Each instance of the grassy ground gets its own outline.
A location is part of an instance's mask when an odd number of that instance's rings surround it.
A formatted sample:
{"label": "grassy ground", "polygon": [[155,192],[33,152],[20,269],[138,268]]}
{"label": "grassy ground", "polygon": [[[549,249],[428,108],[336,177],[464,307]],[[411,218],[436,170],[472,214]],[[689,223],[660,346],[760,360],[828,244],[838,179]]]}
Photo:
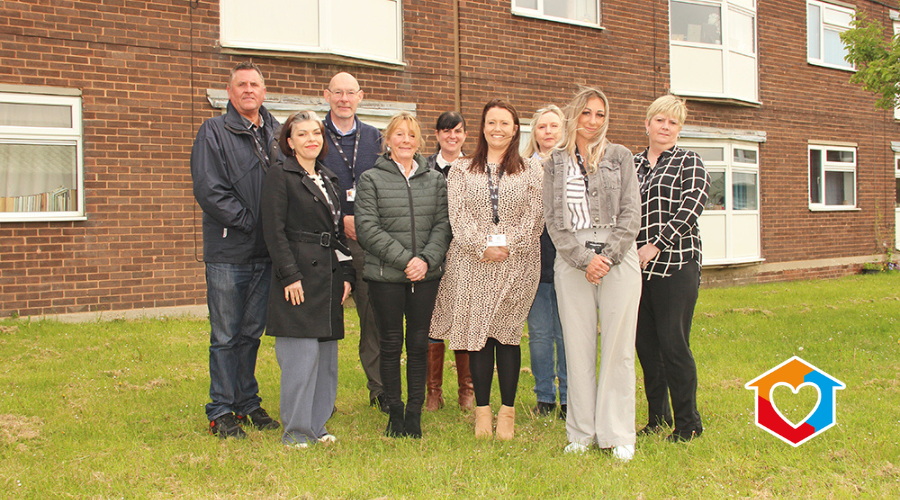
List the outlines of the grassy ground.
{"label": "grassy ground", "polygon": [[[208,322],[189,320],[71,324],[0,321],[0,490],[5,498],[404,498],[493,497],[540,498],[900,498],[900,274],[701,291],[692,338],[700,376],[699,402],[706,429],[702,438],[686,445],[673,445],[656,436],[638,439],[636,459],[624,465],[596,449],[585,456],[566,456],[564,422],[532,417],[527,409],[535,404],[525,342],[515,441],[478,443],[472,437],[470,416],[451,406],[423,417],[423,440],[382,438],[386,417],[368,406],[364,377],[357,360],[355,312],[348,312],[349,337],[340,344],[340,383],[337,408],[328,428],[340,441],[308,450],[288,450],[280,444],[279,433],[251,431],[245,441],[222,441],[207,434],[203,410],[208,390],[207,356]],[[791,447],[754,426],[754,395],[743,384],[795,354],[847,384],[837,397],[837,425],[799,447]],[[271,338],[263,339],[258,370],[264,406],[277,416],[279,374]],[[782,412],[795,421],[801,421],[817,399],[811,388],[796,394],[779,387],[774,395]],[[456,384],[448,355],[444,386],[452,392]],[[638,380],[638,426],[647,417]]]}

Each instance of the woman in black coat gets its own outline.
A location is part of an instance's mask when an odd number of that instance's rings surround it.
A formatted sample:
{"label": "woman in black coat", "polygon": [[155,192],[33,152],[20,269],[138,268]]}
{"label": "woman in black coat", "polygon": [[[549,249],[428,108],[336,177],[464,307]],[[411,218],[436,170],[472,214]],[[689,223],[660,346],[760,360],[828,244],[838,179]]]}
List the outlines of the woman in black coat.
{"label": "woman in black coat", "polygon": [[324,428],[332,413],[337,393],[337,340],[344,338],[343,304],[356,280],[344,232],[336,176],[320,163],[327,151],[322,123],[312,111],[300,111],[290,116],[281,129],[279,146],[286,159],[273,165],[266,176],[262,193],[262,216],[264,237],[273,263],[273,277],[269,296],[266,334],[276,337],[275,350],[281,373],[281,416],[284,426],[283,441],[286,445],[305,448],[318,442],[333,442],[336,438]]}

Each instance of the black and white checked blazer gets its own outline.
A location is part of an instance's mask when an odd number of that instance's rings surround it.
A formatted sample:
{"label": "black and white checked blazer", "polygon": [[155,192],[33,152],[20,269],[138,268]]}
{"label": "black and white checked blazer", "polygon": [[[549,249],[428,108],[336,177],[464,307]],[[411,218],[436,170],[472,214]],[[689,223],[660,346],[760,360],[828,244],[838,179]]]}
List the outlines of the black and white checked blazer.
{"label": "black and white checked blazer", "polygon": [[696,153],[674,146],[660,154],[655,166],[651,166],[647,156],[647,149],[634,156],[642,202],[642,214],[641,227],[637,239],[638,248],[649,243],[654,244],[661,251],[642,272],[646,280],[668,277],[693,260],[701,262],[702,253],[698,219],[707,201],[710,179],[701,159]]}

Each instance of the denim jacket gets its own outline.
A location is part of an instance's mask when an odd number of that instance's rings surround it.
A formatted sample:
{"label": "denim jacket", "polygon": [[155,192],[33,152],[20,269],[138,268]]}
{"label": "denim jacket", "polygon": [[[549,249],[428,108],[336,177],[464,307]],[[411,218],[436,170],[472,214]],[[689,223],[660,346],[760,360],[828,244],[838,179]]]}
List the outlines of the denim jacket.
{"label": "denim jacket", "polygon": [[[641,222],[641,206],[636,173],[633,157],[629,150],[619,144],[609,144],[600,163],[593,173],[588,173],[590,209],[593,228],[611,228],[611,233],[601,254],[611,260],[614,265],[620,263],[626,252],[634,246]],[[567,167],[572,160],[566,151],[554,150],[549,158],[544,161],[544,177],[543,192],[546,226],[559,256],[571,266],[585,271],[595,253],[578,242],[572,229],[571,218],[565,203],[567,174]]]}

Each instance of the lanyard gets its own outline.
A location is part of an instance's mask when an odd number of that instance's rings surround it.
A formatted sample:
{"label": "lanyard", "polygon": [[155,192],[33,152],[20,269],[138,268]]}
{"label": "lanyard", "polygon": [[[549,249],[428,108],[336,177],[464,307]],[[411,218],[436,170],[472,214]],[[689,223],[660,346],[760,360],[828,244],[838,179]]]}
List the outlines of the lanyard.
{"label": "lanyard", "polygon": [[589,184],[588,175],[587,171],[585,167],[585,162],[579,151],[576,148],[576,157],[578,166],[582,175],[585,186],[585,193],[587,194],[589,191]]}
{"label": "lanyard", "polygon": [[268,170],[270,160],[267,149],[262,143],[266,141],[262,136],[263,131],[261,126],[252,125],[250,130],[256,146],[258,150],[263,156],[265,160],[264,165],[264,171]]}
{"label": "lanyard", "polygon": [[318,183],[321,187],[327,204],[331,212],[335,230],[337,230],[340,217],[340,213],[334,202],[332,201],[333,191],[333,187],[324,175],[319,170],[318,175]]}
{"label": "lanyard", "polygon": [[498,169],[498,181],[496,187],[494,184],[491,177],[491,170],[489,166],[485,165],[485,170],[487,174],[489,191],[492,207],[493,221],[496,226],[500,222],[499,213],[499,184],[503,174],[503,169]]}
{"label": "lanyard", "polygon": [[357,157],[360,133],[360,127],[358,126],[355,134],[352,161],[348,160],[340,144],[340,140],[334,132],[330,128],[326,127],[326,129],[330,136],[346,166],[349,168],[351,175],[353,187],[355,188],[356,180],[354,170],[355,161]]}

